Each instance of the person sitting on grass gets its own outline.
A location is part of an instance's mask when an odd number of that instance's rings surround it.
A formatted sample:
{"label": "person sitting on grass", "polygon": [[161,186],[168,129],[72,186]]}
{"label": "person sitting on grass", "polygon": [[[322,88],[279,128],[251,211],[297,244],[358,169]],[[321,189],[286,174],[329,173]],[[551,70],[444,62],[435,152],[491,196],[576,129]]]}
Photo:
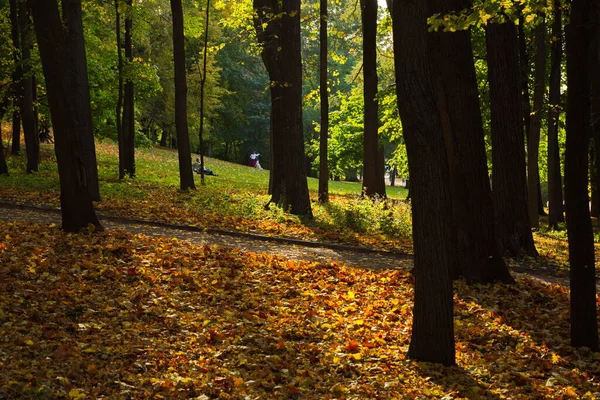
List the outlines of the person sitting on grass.
{"label": "person sitting on grass", "polygon": [[[196,160],[192,165],[193,172],[200,174],[201,168],[201,164],[199,158],[196,158]],[[211,170],[205,167],[203,168],[204,174],[205,175],[209,175],[216,176],[218,175]]]}

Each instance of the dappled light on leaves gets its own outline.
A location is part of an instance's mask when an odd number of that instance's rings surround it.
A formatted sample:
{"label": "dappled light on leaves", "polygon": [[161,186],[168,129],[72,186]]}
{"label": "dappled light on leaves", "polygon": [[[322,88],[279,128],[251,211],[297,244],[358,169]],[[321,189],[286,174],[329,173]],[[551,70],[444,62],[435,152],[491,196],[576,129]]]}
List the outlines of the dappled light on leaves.
{"label": "dappled light on leaves", "polygon": [[458,367],[446,368],[405,359],[412,315],[412,277],[407,271],[367,271],[339,265],[289,261],[283,258],[211,246],[196,246],[173,239],[158,239],[116,231],[99,233],[65,234],[54,226],[6,222],[0,229],[0,292],[0,397],[9,398],[260,398],[445,398],[520,399],[599,398],[600,354],[572,349],[568,344],[568,297],[564,287],[521,278],[517,285],[473,286],[456,283],[455,312]]}

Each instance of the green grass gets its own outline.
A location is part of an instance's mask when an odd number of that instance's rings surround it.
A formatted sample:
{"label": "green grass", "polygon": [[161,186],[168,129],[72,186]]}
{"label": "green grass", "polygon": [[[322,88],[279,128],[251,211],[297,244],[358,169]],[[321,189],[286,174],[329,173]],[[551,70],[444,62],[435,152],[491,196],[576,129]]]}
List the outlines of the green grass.
{"label": "green grass", "polygon": [[[361,183],[330,181],[330,203],[322,205],[317,202],[318,179],[308,178],[314,218],[310,220],[290,215],[276,205],[264,210],[270,197],[267,193],[270,172],[211,158],[205,158],[205,165],[219,175],[205,177],[205,185],[200,185],[200,175],[195,175],[197,191],[180,192],[177,151],[159,148],[136,148],[136,178],[118,179],[118,147],[112,142],[99,142],[97,146],[97,156],[102,202],[98,203],[99,210],[106,213],[138,218],[246,231],[254,231],[272,235],[294,236],[312,240],[340,241],[388,248],[403,247],[410,236],[410,208],[400,200],[406,198],[406,189],[398,187],[387,187],[388,198],[396,201],[368,200],[361,198]],[[25,174],[25,156],[10,156],[8,160],[10,176],[0,178],[0,197],[17,201],[58,207],[59,185],[56,162],[51,145],[42,145],[42,157],[39,173]]]}

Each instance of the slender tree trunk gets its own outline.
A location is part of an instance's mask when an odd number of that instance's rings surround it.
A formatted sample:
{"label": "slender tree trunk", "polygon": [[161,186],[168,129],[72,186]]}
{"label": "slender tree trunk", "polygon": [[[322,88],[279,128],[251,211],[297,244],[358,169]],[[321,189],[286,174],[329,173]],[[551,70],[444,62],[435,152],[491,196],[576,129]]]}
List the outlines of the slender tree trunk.
{"label": "slender tree trunk", "polygon": [[[0,175],[8,175],[9,173],[7,164],[5,159],[3,143],[2,142],[2,135],[0,135]],[[0,118],[0,132],[1,130],[1,126],[2,122]]]}
{"label": "slender tree trunk", "polygon": [[18,0],[10,0],[11,37],[13,44],[13,53],[14,71],[12,76],[13,82],[12,86],[13,96],[13,102],[14,110],[12,118],[12,137],[11,154],[18,155],[20,151],[21,135],[21,118],[18,111],[23,89],[22,86],[23,75],[20,51],[20,34],[18,14]]}
{"label": "slender tree trunk", "polygon": [[210,0],[207,0],[206,8],[205,23],[205,33],[203,55],[203,70],[201,82],[200,120],[199,137],[200,156],[201,162],[200,172],[201,176],[201,182],[203,186],[205,184],[204,165],[204,145],[203,140],[204,118],[204,92],[206,80],[207,68],[207,59],[208,39],[210,15]]}
{"label": "slender tree trunk", "polygon": [[571,328],[571,343],[573,347],[586,346],[594,351],[598,350],[598,326],[596,314],[596,285],[593,233],[588,206],[588,152],[590,128],[590,71],[588,59],[591,45],[591,12],[595,9],[594,0],[572,0],[571,21],[566,28],[567,81],[569,93],[567,101],[567,132],[565,162],[565,183],[566,219],[568,232],[570,272]]}
{"label": "slender tree trunk", "polygon": [[558,222],[564,222],[563,206],[562,183],[560,165],[560,153],[558,140],[560,109],[561,111],[561,75],[562,53],[562,23],[561,0],[554,0],[554,20],[552,28],[552,34],[553,40],[551,48],[551,69],[550,76],[548,126],[548,191],[549,213],[549,226],[554,229],[558,229]]}
{"label": "slender tree trunk", "polygon": [[[471,41],[470,30],[451,33],[438,32],[429,34],[432,78],[445,139],[450,175],[450,183],[458,260],[457,276],[464,276],[468,283],[487,283],[497,281],[514,282],[499,251],[496,243],[492,197],[487,168],[483,125],[481,115]],[[431,0],[430,5],[430,14],[445,14],[472,7],[472,0]]]}
{"label": "slender tree trunk", "polygon": [[492,144],[492,178],[497,240],[501,251],[518,255],[522,250],[531,255],[537,255],[533,239],[527,208],[527,193],[523,127],[522,102],[519,69],[517,30],[514,23],[488,24],[486,35],[490,93]]}
{"label": "slender tree trunk", "polygon": [[[135,125],[134,102],[134,84],[131,78],[127,78],[124,83],[123,100],[123,110],[121,127],[123,142],[123,154],[121,155],[123,159],[123,175],[128,175],[132,178],[135,177]],[[125,20],[125,33],[124,42],[125,58],[130,66],[133,61],[132,22],[132,0],[126,1],[128,11]]]}
{"label": "slender tree trunk", "polygon": [[28,6],[25,1],[18,2],[18,15],[20,35],[20,44],[22,68],[22,79],[20,100],[20,113],[22,120],[25,141],[27,162],[26,169],[27,173],[37,172],[38,170],[40,151],[39,142],[39,138],[35,129],[35,123],[33,99],[32,73],[31,62],[31,52],[32,38],[30,34],[31,30],[30,16]]}
{"label": "slender tree trunk", "polygon": [[449,184],[449,174],[441,123],[434,97],[429,68],[430,62],[427,47],[427,3],[422,1],[394,0],[393,9],[393,30],[398,104],[407,148],[413,200],[413,231],[415,258],[415,289],[412,333],[408,356],[417,360],[451,365],[455,363],[452,286],[450,276],[450,262],[453,258],[451,242],[451,223],[447,217],[451,212],[451,198]]}
{"label": "slender tree trunk", "polygon": [[119,0],[114,0],[115,10],[115,27],[117,48],[118,74],[118,85],[117,102],[115,112],[117,133],[119,156],[119,179],[122,180],[125,176],[124,153],[125,155],[122,120],[123,98],[123,60],[122,51],[121,28],[121,14],[119,10]]}
{"label": "slender tree trunk", "polygon": [[379,142],[378,124],[378,102],[377,98],[378,88],[377,63],[377,17],[378,7],[377,0],[360,0],[361,9],[363,36],[363,58],[364,112],[364,163],[363,194],[370,197],[376,196],[385,198],[385,182],[383,149]]}
{"label": "slender tree trunk", "polygon": [[175,82],[175,121],[176,125],[180,175],[180,190],[195,189],[194,177],[192,169],[190,143],[187,116],[187,91],[184,40],[184,25],[182,4],[181,0],[170,0],[172,13],[173,27],[174,56]]}
{"label": "slender tree trunk", "polygon": [[[94,210],[89,186],[92,182],[88,179],[90,175],[87,169],[90,165],[85,158],[85,134],[82,121],[92,120],[87,82],[82,75],[86,75],[85,53],[81,54],[78,49],[83,46],[83,36],[72,35],[73,25],[81,24],[81,3],[77,0],[63,0],[62,21],[57,0],[31,0],[36,34],[45,77],[49,105],[52,118],[55,140],[55,149],[60,178],[62,223],[63,229],[69,232],[76,232],[91,225],[98,230],[103,230]],[[87,103],[82,105],[83,92],[88,92]],[[77,38],[81,43],[73,42]]]}
{"label": "slender tree trunk", "polygon": [[528,170],[527,178],[528,186],[528,211],[531,228],[539,228],[538,207],[538,198],[539,168],[538,164],[543,102],[545,89],[546,57],[546,26],[543,21],[536,27],[535,34],[536,51],[535,60],[535,69],[534,88],[533,111],[530,116],[529,123],[530,124],[528,140],[527,164]]}
{"label": "slender tree trunk", "polygon": [[329,115],[328,80],[328,19],[327,0],[320,0],[320,117],[321,123],[319,156],[320,154],[319,169],[319,181],[318,198],[320,203],[327,203],[329,199],[328,185],[329,179],[328,156]]}

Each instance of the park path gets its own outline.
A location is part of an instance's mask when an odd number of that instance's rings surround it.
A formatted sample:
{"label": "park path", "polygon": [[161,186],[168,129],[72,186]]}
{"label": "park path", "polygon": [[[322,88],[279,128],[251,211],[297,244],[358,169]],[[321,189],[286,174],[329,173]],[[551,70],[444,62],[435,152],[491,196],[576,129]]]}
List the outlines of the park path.
{"label": "park path", "polygon": [[[143,234],[149,236],[175,238],[199,245],[216,245],[233,248],[237,248],[244,252],[276,254],[292,260],[303,260],[321,262],[335,262],[352,267],[375,269],[411,269],[413,263],[412,256],[370,249],[289,239],[236,232],[219,231],[213,229],[206,231],[196,227],[184,226],[119,218],[98,214],[99,219],[105,228],[110,230],[121,229],[136,234]],[[60,226],[61,222],[60,210],[35,207],[0,202],[0,220],[15,220],[46,224],[54,223]]]}
{"label": "park path", "polygon": [[[351,267],[374,269],[397,269],[410,270],[413,266],[413,255],[401,254],[378,250],[326,243],[312,242],[293,239],[211,229],[206,230],[195,227],[114,217],[109,215],[97,214],[105,229],[124,230],[134,234],[141,234],[154,237],[175,238],[199,245],[215,245],[239,249],[244,252],[264,253],[282,256],[291,260],[301,260],[328,263],[334,262]],[[0,220],[15,220],[46,224],[61,224],[60,210],[26,205],[18,205],[0,201]],[[550,270],[532,269],[525,261],[511,267],[511,273],[517,277],[527,277],[549,283],[569,286],[568,278],[558,276]],[[600,282],[597,282],[597,290],[600,290]]]}

